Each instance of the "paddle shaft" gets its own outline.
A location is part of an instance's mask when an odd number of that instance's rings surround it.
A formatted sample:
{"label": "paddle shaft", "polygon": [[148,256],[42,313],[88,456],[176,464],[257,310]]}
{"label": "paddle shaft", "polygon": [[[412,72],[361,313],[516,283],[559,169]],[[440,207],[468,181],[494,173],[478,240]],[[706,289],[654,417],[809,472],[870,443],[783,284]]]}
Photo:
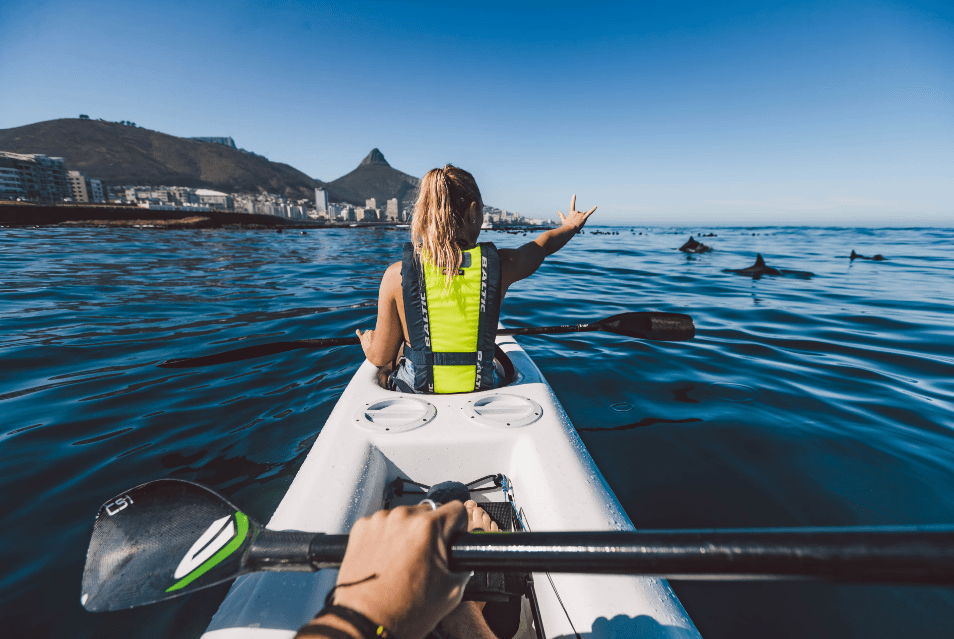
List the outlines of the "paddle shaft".
{"label": "paddle shaft", "polygon": [[[644,575],[680,580],[800,579],[844,582],[954,584],[954,527],[921,527],[705,530],[671,530],[632,532],[563,532],[463,534],[450,546],[450,565],[453,571],[592,573]],[[247,570],[309,570],[340,565],[349,536],[265,531],[250,551],[246,565]]]}
{"label": "paddle shaft", "polygon": [[497,335],[509,336],[512,335],[529,335],[552,334],[583,332],[598,331],[605,330],[601,325],[597,323],[586,324],[540,327],[532,327],[505,329],[498,329]]}
{"label": "paddle shaft", "polygon": [[[623,335],[633,338],[657,341],[682,341],[690,339],[695,335],[695,328],[691,317],[683,314],[656,312],[635,312],[619,314],[591,323],[572,325],[502,329],[497,331],[497,335],[534,335],[602,331]],[[299,349],[325,348],[361,344],[357,336],[336,338],[306,339],[266,343],[204,356],[167,360],[157,366],[164,368],[189,368],[234,362],[278,354]]]}

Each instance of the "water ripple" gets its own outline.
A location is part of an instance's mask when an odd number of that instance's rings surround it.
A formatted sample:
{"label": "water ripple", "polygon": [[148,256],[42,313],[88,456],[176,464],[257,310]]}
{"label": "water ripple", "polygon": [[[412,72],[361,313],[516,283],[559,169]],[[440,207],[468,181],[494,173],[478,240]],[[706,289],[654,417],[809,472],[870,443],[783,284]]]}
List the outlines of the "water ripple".
{"label": "water ripple", "polygon": [[[690,313],[698,326],[696,340],[682,343],[648,342],[599,333],[520,338],[546,376],[635,525],[646,528],[923,523],[954,522],[954,342],[953,231],[944,229],[715,229],[711,254],[686,256],[674,249],[712,229],[636,228],[613,235],[583,234],[546,262],[534,277],[511,287],[501,317],[510,326],[560,325],[643,309]],[[75,601],[93,514],[104,500],[138,483],[169,476],[196,480],[223,491],[255,517],[268,520],[361,359],[358,347],[302,351],[171,375],[156,362],[273,340],[344,336],[373,325],[380,273],[399,257],[406,234],[381,229],[321,230],[305,236],[230,230],[172,231],[129,229],[1,229],[0,239],[0,404],[3,408],[0,460],[7,527],[0,531],[0,611],[10,635],[199,636],[217,607],[223,589],[109,618],[82,613]],[[810,584],[680,584],[674,587],[705,636],[774,637],[817,636],[945,636],[954,624],[954,594],[943,588],[847,587]],[[721,270],[751,265],[757,252],[773,267],[814,272],[814,278],[743,278]],[[489,232],[484,239],[505,247],[520,246],[529,237]],[[864,255],[883,254],[887,262],[849,261],[851,248]]]}

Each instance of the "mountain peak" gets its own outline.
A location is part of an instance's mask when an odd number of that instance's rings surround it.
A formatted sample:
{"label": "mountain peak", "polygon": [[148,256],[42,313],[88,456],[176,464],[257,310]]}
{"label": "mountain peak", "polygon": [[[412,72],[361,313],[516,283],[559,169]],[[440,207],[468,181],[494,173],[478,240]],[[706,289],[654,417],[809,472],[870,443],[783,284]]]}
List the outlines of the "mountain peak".
{"label": "mountain peak", "polygon": [[381,165],[390,166],[381,152],[375,147],[362,161],[359,165]]}

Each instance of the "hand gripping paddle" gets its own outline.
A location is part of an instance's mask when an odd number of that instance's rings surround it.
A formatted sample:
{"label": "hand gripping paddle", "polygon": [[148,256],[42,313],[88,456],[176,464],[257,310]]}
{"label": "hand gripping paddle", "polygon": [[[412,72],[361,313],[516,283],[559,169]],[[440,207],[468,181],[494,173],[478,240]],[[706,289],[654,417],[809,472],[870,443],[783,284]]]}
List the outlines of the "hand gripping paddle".
{"label": "hand gripping paddle", "polygon": [[[450,541],[449,562],[453,571],[601,573],[657,576],[672,579],[810,579],[840,582],[954,584],[954,526],[620,531],[461,534]],[[185,480],[162,479],[131,489],[102,506],[97,516],[83,576],[82,603],[89,612],[118,610],[164,600],[224,582],[249,572],[265,570],[312,571],[341,564],[349,536],[267,530],[213,490]]]}

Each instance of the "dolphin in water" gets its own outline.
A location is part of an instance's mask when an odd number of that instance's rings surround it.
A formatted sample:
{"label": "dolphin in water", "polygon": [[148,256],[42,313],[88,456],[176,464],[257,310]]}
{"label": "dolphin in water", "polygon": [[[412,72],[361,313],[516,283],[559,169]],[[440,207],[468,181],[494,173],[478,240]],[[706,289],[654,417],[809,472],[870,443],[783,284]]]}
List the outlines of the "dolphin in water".
{"label": "dolphin in water", "polygon": [[784,276],[792,276],[804,278],[814,277],[813,273],[805,271],[781,270],[766,265],[761,254],[757,254],[756,263],[750,267],[739,269],[724,269],[723,272],[728,272],[750,276],[754,279],[760,279],[763,275]]}
{"label": "dolphin in water", "polygon": [[872,257],[868,257],[863,255],[857,254],[853,249],[850,256],[850,260],[854,261],[856,259],[863,259],[877,261],[885,261],[885,258],[881,254],[877,254]]}
{"label": "dolphin in water", "polygon": [[702,253],[713,250],[712,248],[702,243],[695,240],[694,237],[690,236],[689,240],[678,249],[679,250],[686,253]]}

